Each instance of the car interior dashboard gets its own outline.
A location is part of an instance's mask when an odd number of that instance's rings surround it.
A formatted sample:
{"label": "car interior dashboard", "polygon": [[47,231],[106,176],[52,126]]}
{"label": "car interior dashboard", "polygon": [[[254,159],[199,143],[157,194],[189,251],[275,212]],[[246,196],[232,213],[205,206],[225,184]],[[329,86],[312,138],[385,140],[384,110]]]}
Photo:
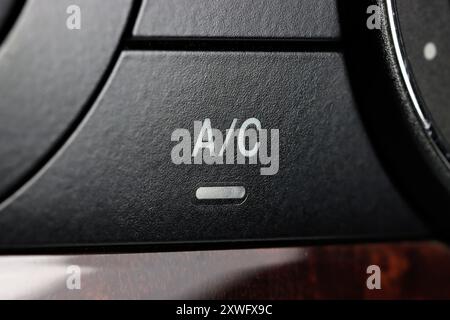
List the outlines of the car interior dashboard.
{"label": "car interior dashboard", "polygon": [[[450,0],[0,0],[0,280],[0,299],[438,299],[450,299],[450,74]],[[368,278],[379,271],[381,284],[370,285]],[[73,274],[80,274],[82,286],[71,283]]]}

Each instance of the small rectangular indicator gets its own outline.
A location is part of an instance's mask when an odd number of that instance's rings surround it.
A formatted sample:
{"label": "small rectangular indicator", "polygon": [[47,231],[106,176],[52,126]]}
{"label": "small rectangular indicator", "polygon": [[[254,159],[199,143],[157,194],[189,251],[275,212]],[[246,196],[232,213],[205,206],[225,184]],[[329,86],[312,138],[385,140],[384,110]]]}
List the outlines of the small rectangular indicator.
{"label": "small rectangular indicator", "polygon": [[245,187],[241,186],[215,186],[213,187],[201,187],[197,189],[196,194],[196,198],[199,200],[237,200],[244,199],[245,195],[246,195],[246,191]]}

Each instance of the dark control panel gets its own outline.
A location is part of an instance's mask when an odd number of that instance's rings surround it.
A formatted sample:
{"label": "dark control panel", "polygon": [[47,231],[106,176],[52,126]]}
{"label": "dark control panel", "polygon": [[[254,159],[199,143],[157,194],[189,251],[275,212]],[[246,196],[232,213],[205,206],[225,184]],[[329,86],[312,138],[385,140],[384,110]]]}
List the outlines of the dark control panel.
{"label": "dark control panel", "polygon": [[[443,185],[449,172],[439,173],[431,161],[447,166],[445,148],[450,126],[446,109],[449,99],[449,1],[430,3],[420,0],[341,2],[333,0],[272,1],[134,0],[31,0],[24,2],[0,48],[0,248],[4,250],[60,247],[226,243],[286,240],[300,242],[424,238],[436,230],[425,205],[429,201],[440,207],[450,198]],[[422,201],[423,187],[415,188],[418,175],[430,180],[429,191],[439,200]],[[423,147],[435,151],[439,158],[429,161]],[[430,21],[434,28],[420,29],[421,24]],[[405,156],[413,160],[405,164]]]}

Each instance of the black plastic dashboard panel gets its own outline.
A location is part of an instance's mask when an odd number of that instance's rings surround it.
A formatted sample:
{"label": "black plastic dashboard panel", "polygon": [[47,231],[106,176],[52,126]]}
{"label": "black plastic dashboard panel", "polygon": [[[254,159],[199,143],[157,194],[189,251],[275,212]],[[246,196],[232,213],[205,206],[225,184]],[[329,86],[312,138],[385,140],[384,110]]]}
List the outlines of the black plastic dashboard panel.
{"label": "black plastic dashboard panel", "polygon": [[[0,213],[0,242],[2,246],[109,244],[141,242],[147,243],[304,238],[312,239],[394,236],[401,234],[417,235],[425,231],[384,174],[371,148],[355,108],[345,71],[342,55],[338,53],[213,53],[163,52],[124,52],[108,84],[85,121],[40,179]],[[177,128],[193,129],[194,122],[209,117],[214,128],[226,129],[234,119],[258,118],[264,128],[280,130],[280,166],[277,174],[262,176],[259,165],[176,165],[171,161],[172,133]],[[242,204],[200,203],[195,202],[196,188],[213,184],[226,185],[243,184],[247,189],[247,198]]]}
{"label": "black plastic dashboard panel", "polygon": [[[79,0],[75,1],[63,0],[31,0],[26,3],[18,20],[0,50],[0,95],[1,99],[0,120],[0,199],[4,200],[6,196],[28,177],[29,172],[42,160],[64,134],[86,105],[100,80],[103,76],[116,50],[125,27],[132,3],[132,0]],[[83,8],[83,24],[80,30],[73,31],[66,28],[66,7],[75,4]]]}
{"label": "black plastic dashboard panel", "polygon": [[338,38],[340,34],[340,28],[336,0],[252,0],[248,1],[230,0],[144,0],[137,24],[134,30],[134,35],[138,37],[210,37],[233,38],[292,38],[331,39]]}
{"label": "black plastic dashboard panel", "polygon": [[[213,1],[208,6],[202,1],[167,0],[143,1],[137,22],[132,33],[133,20],[126,26],[131,6],[142,3],[123,0],[78,2],[87,14],[87,32],[69,32],[64,27],[65,7],[75,1],[37,0],[28,2],[18,22],[0,52],[0,131],[2,135],[0,171],[0,192],[11,189],[29,169],[59,140],[58,146],[35,175],[0,204],[0,250],[12,249],[108,245],[288,240],[306,241],[325,240],[410,238],[427,236],[428,230],[388,176],[369,139],[350,80],[345,52],[341,48],[341,33],[336,2],[331,0],[277,1]],[[278,129],[279,145],[267,147],[265,151],[279,154],[279,160],[261,164],[261,155],[242,164],[196,163],[192,151],[196,144],[195,123],[208,123],[226,138],[228,128],[239,128],[247,119],[258,123],[271,134]],[[202,188],[223,190],[229,186],[240,192],[231,202],[223,192],[221,200],[211,200],[211,193],[198,193]],[[183,164],[172,159],[180,139],[180,132],[189,137],[189,152],[183,152]],[[29,39],[42,37],[39,28],[31,28],[36,22],[53,36],[27,51]],[[100,93],[98,86],[118,49],[121,53]],[[276,161],[276,169],[267,176],[261,172]],[[255,19],[244,19],[255,8]],[[244,44],[257,39],[255,46],[249,47]],[[238,156],[231,152],[230,160],[236,161]],[[129,32],[119,41],[124,29]],[[216,40],[221,40],[219,51]]]}

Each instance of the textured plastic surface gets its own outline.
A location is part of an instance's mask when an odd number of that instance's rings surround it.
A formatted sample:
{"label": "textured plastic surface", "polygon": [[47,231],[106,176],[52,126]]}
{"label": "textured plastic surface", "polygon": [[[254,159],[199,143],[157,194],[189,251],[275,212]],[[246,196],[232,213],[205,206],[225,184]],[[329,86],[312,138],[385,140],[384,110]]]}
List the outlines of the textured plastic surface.
{"label": "textured plastic surface", "polygon": [[197,0],[153,0],[144,1],[138,22],[134,32],[136,36],[168,37],[227,37],[250,38],[338,38],[340,33],[336,2],[336,0]]}
{"label": "textured plastic surface", "polygon": [[[79,0],[75,1],[63,0],[32,0],[27,2],[17,22],[0,51],[0,191],[0,200],[16,188],[29,173],[63,135],[88,101],[111,60],[125,26],[132,0]],[[69,16],[66,12],[67,6],[77,4],[81,9],[81,30],[71,30],[66,27],[66,20]]]}
{"label": "textured plastic surface", "polygon": [[[374,155],[354,105],[341,53],[243,53],[125,52],[88,118],[38,181],[0,212],[0,243],[3,248],[50,245],[112,244],[277,239],[379,238],[424,235],[425,229],[395,190]],[[176,127],[192,130],[194,120],[211,119],[213,127],[225,130],[234,118],[243,119],[257,116],[264,128],[280,130],[280,171],[274,176],[261,176],[258,165],[174,165],[171,160],[171,134]],[[247,200],[240,204],[200,204],[194,201],[196,187],[212,183],[226,184],[240,183],[246,186]]]}

